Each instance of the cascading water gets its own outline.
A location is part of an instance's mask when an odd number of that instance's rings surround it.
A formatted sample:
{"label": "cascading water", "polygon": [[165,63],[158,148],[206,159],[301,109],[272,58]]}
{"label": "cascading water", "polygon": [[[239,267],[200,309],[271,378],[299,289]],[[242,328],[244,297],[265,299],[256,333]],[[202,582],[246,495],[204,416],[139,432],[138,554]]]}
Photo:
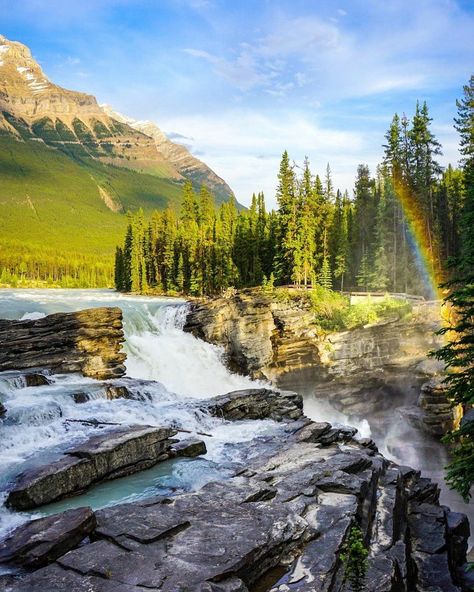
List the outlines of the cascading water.
{"label": "cascading water", "polygon": [[[205,438],[208,453],[201,459],[168,461],[141,473],[97,486],[86,494],[42,508],[37,515],[83,505],[97,507],[159,493],[199,488],[208,481],[226,477],[233,465],[257,452],[257,446],[249,444],[262,436],[278,433],[281,428],[272,421],[255,421],[232,423],[211,417],[198,409],[195,400],[257,385],[248,378],[230,373],[223,363],[221,350],[182,331],[187,305],[183,300],[126,296],[103,290],[10,290],[0,292],[0,318],[38,318],[42,315],[102,306],[119,306],[123,311],[126,340],[124,347],[127,353],[127,376],[158,382],[127,381],[127,387],[134,395],[133,399],[107,399],[107,384],[75,375],[53,375],[49,385],[30,387],[14,372],[0,373],[0,399],[8,412],[0,423],[0,439],[2,450],[0,461],[0,490],[4,497],[9,482],[24,469],[44,462],[77,441],[83,440],[97,428],[66,420],[96,419],[100,421],[125,424],[166,425],[212,435]],[[0,537],[17,524],[30,518],[31,514],[10,512],[2,505],[0,509]],[[76,403],[79,394],[83,403]]]}
{"label": "cascading water", "polygon": [[[25,381],[14,372],[0,373],[0,400],[9,411],[0,423],[0,537],[17,525],[32,517],[85,505],[95,508],[154,495],[199,488],[211,480],[223,479],[233,473],[237,464],[259,453],[258,437],[280,436],[282,427],[270,421],[227,422],[207,415],[198,409],[195,401],[241,388],[248,388],[257,384],[248,378],[230,373],[223,363],[221,349],[202,341],[183,331],[187,305],[183,300],[120,295],[108,290],[1,290],[0,295],[0,318],[33,319],[47,314],[104,306],[118,306],[123,310],[127,358],[127,375],[136,379],[152,380],[157,382],[127,382],[127,386],[135,395],[133,399],[107,399],[106,384],[76,375],[58,375],[50,377],[52,384],[38,387],[27,387]],[[24,469],[46,461],[75,442],[85,439],[95,428],[65,419],[90,419],[125,424],[165,425],[213,435],[204,438],[209,453],[197,460],[177,459],[161,463],[150,469],[127,477],[95,486],[85,494],[43,507],[35,514],[9,512],[2,503],[9,482]],[[388,421],[381,426],[373,414],[365,418],[349,417],[321,397],[315,397],[313,382],[297,380],[281,386],[296,390],[305,396],[305,412],[315,420],[355,425],[362,436],[373,436],[383,453],[397,462],[425,469],[428,475],[441,483],[446,456],[441,444],[426,449],[427,440],[396,415],[396,409],[388,411]],[[443,488],[442,500],[454,509],[472,514],[456,495]],[[81,394],[82,404],[77,403],[76,394]]]}

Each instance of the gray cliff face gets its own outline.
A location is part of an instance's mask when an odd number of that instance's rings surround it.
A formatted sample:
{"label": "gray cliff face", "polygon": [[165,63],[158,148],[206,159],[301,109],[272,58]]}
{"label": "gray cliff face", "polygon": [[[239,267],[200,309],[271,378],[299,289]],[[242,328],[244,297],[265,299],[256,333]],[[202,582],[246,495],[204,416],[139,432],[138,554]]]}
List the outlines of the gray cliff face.
{"label": "gray cliff face", "polygon": [[[221,297],[193,303],[184,328],[200,338],[223,347],[230,367],[235,371],[273,380],[284,388],[297,388],[288,379],[299,373],[312,383],[319,394],[340,411],[358,417],[384,410],[397,395],[399,406],[406,406],[404,413],[409,421],[431,435],[441,436],[452,428],[456,413],[452,410],[440,385],[442,369],[438,363],[427,358],[429,352],[439,347],[441,342],[435,331],[439,328],[438,308],[422,305],[416,308],[408,320],[390,318],[375,324],[343,332],[323,333],[316,327],[314,314],[305,302],[293,300],[283,302],[275,301],[255,290],[240,291],[228,298]],[[414,391],[421,393],[419,400],[407,401],[400,394]]]}
{"label": "gray cliff face", "polygon": [[[79,372],[86,376],[103,380],[121,376],[125,373],[124,361],[126,356],[121,350],[124,339],[121,310],[117,308],[96,308],[72,313],[57,313],[41,319],[20,321],[0,320],[0,371],[39,368],[61,373]],[[44,375],[27,372],[30,381],[29,385],[33,386],[32,379],[47,379]]]}
{"label": "gray cliff face", "polygon": [[324,334],[317,329],[314,316],[309,307],[300,301],[277,302],[256,291],[242,291],[228,298],[219,298],[193,303],[184,329],[201,338],[224,347],[230,365],[241,372],[276,379],[288,372],[316,366],[329,377],[363,376],[376,375],[379,371],[413,368],[426,359],[428,352],[437,347],[439,343],[434,333],[438,327],[438,321],[430,310],[421,310],[406,322],[395,318],[354,330]]}

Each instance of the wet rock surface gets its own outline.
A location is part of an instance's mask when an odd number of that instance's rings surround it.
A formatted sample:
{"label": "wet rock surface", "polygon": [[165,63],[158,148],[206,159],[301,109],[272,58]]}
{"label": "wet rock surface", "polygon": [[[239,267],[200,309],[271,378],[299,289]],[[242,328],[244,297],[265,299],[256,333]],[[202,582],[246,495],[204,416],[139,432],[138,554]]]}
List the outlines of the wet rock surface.
{"label": "wet rock surface", "polygon": [[[328,590],[335,592],[344,590],[344,565],[341,554],[352,526],[358,524],[369,549],[368,567],[362,589],[375,592],[413,591],[446,592],[460,590],[468,529],[465,518],[438,504],[438,487],[412,469],[395,465],[384,458],[370,440],[357,441],[353,429],[312,422],[300,414],[297,419],[285,419],[285,434],[259,445],[259,453],[228,481],[209,483],[196,492],[167,497],[157,497],[95,511],[96,526],[82,545],[72,550],[65,548],[53,563],[6,584],[7,592],[35,592],[67,590],[106,592],[133,592],[146,589],[165,592],[190,591],[242,592],[254,590],[275,592]],[[236,420],[242,416],[243,401],[239,401]],[[250,414],[255,394],[248,392]],[[234,393],[226,401],[236,401]],[[280,405],[287,406],[286,396]],[[64,521],[60,513],[55,520]]]}
{"label": "wet rock surface", "polygon": [[89,507],[85,507],[66,511],[62,513],[34,520],[16,529],[13,534],[0,544],[0,563],[14,563],[31,568],[40,567],[52,562],[65,553],[76,546],[94,531],[97,525],[95,515]]}
{"label": "wet rock surface", "polygon": [[301,395],[290,391],[285,392],[264,388],[246,389],[239,391],[235,391],[210,399],[209,403],[205,405],[205,409],[213,415],[232,421],[246,419],[272,419],[278,421],[285,419],[299,419],[303,414],[303,401]]}
{"label": "wet rock surface", "polygon": [[421,426],[426,432],[435,436],[441,436],[452,430],[455,424],[456,413],[447,397],[445,385],[442,384],[441,378],[433,378],[422,386],[418,401],[418,405],[423,411],[421,418]]}
{"label": "wet rock surface", "polygon": [[6,503],[10,507],[21,510],[33,508],[82,491],[95,482],[121,477],[148,468],[170,456],[172,444],[176,441],[171,438],[177,433],[169,428],[156,428],[148,426],[126,426],[105,431],[90,438],[80,445],[69,450],[57,460],[41,467],[32,469],[20,474],[8,495]]}
{"label": "wet rock surface", "polygon": [[[107,308],[103,307],[68,313],[56,313],[37,320],[0,320],[0,371],[34,368],[44,368],[60,373],[79,372],[86,376],[99,379],[106,379],[122,376],[125,372],[124,362],[126,356],[121,350],[121,345],[124,340],[122,321],[122,311],[118,308]],[[28,386],[37,386],[48,382],[41,382],[48,378],[27,374]]]}

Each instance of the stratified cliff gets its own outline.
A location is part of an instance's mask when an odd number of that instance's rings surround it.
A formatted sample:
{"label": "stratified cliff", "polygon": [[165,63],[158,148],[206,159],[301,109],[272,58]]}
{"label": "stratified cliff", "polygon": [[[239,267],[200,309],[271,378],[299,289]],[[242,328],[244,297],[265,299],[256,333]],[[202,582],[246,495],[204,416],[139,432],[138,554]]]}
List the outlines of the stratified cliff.
{"label": "stratified cliff", "polygon": [[318,329],[315,315],[308,303],[300,299],[276,300],[258,291],[245,289],[231,296],[200,301],[192,304],[184,329],[207,341],[223,346],[231,366],[240,372],[276,379],[289,372],[307,367],[318,366],[322,374],[335,377],[342,377],[358,375],[372,376],[383,370],[399,368],[413,368],[426,359],[428,352],[437,346],[438,341],[435,332],[439,325],[438,313],[425,306],[407,320],[401,320],[396,317],[348,331],[328,333]]}
{"label": "stratified cliff", "polygon": [[[199,301],[192,304],[186,321],[185,330],[200,338],[223,347],[229,366],[237,372],[273,380],[285,387],[296,372],[304,372],[320,396],[330,401],[335,408],[351,416],[362,417],[393,405],[392,396],[398,396],[398,406],[407,406],[403,410],[409,420],[429,434],[440,436],[452,428],[455,414],[440,385],[442,368],[433,360],[427,360],[429,352],[439,347],[440,339],[436,334],[440,322],[438,306],[422,305],[417,306],[409,318],[392,317],[373,324],[346,331],[324,333],[319,329],[315,315],[307,301],[299,298],[283,300],[275,299],[255,290],[244,290],[227,297]],[[290,381],[290,388],[297,388]]]}
{"label": "stratified cliff", "polygon": [[59,373],[70,372],[78,372],[96,379],[107,379],[122,376],[125,372],[124,362],[126,357],[120,348],[124,338],[122,323],[122,311],[118,308],[96,308],[72,313],[58,313],[36,320],[0,320],[0,371],[29,369],[33,368],[42,369]]}

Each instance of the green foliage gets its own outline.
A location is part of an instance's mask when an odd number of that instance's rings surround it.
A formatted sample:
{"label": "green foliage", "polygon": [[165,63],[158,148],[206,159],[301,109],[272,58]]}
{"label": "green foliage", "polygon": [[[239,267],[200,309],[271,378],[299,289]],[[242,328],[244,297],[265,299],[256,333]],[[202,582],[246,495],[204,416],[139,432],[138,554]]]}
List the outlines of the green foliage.
{"label": "green foliage", "polygon": [[[181,200],[181,187],[173,182],[150,175],[116,167],[104,165],[89,158],[84,161],[74,160],[59,151],[35,141],[20,142],[12,137],[0,136],[0,199],[1,221],[0,269],[5,269],[12,278],[16,276],[22,285],[79,285],[83,287],[113,286],[113,264],[115,249],[127,226],[126,210],[137,211],[141,206],[147,214],[170,205],[176,208]],[[103,201],[99,188],[104,189],[122,211],[112,212]],[[22,264],[27,266],[26,275],[19,272]],[[88,271],[82,267],[87,260]],[[2,285],[13,285],[5,281]],[[62,134],[61,127],[56,132]]]}
{"label": "green foliage", "polygon": [[274,293],[274,289],[275,279],[273,271],[268,279],[265,275],[263,276],[262,285],[262,292],[268,295],[272,295]]}
{"label": "green foliage", "polygon": [[317,287],[309,292],[311,307],[315,314],[315,322],[321,329],[328,331],[349,330],[379,321],[385,318],[395,316],[402,319],[411,313],[411,305],[403,301],[387,298],[375,301],[370,300],[350,305],[349,298],[337,292],[321,287]]}
{"label": "green foliage", "polygon": [[365,546],[361,530],[358,525],[353,525],[343,547],[343,551],[340,556],[344,566],[344,581],[350,585],[351,592],[362,592],[365,588],[364,584],[368,567],[368,551]]}
{"label": "green foliage", "polygon": [[[464,200],[460,219],[461,235],[461,250],[453,265],[454,278],[444,286],[450,290],[444,304],[451,309],[449,323],[439,332],[447,337],[446,345],[433,354],[445,363],[448,374],[444,381],[447,388],[447,395],[454,405],[460,405],[465,412],[473,410],[474,404],[474,240],[473,235],[474,217],[474,74],[464,89],[464,98],[457,102],[458,112],[456,127],[461,136],[460,151],[463,156]],[[457,429],[447,436],[446,440],[454,445],[453,459],[448,467],[446,481],[461,494],[465,501],[469,501],[474,480],[474,421],[466,417]]]}
{"label": "green foliage", "polygon": [[321,286],[317,286],[310,291],[309,296],[312,309],[315,314],[316,324],[325,330],[331,331],[332,330],[344,329],[344,316],[349,306],[349,298],[338,293]]}

